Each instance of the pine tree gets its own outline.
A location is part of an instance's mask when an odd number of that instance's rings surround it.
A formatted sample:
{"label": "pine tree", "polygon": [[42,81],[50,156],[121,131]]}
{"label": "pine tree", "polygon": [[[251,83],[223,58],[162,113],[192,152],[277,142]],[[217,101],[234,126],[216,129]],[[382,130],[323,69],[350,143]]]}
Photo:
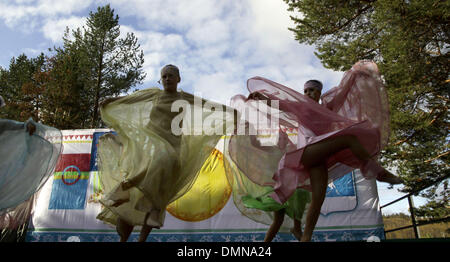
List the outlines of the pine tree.
{"label": "pine tree", "polygon": [[46,124],[61,129],[78,129],[88,127],[90,124],[89,105],[87,99],[83,99],[84,89],[84,82],[81,76],[79,65],[79,58],[76,53],[65,54],[59,53],[52,57],[47,57],[45,74],[40,74],[46,81],[45,95],[43,101],[44,108],[41,119]]}
{"label": "pine tree", "polygon": [[137,39],[133,33],[127,33],[126,38],[119,38],[120,34],[119,16],[114,14],[114,10],[108,5],[97,8],[97,13],[90,12],[86,26],[72,31],[72,38],[67,28],[64,38],[64,47],[55,49],[60,56],[72,56],[76,55],[78,59],[78,72],[80,81],[82,81],[83,91],[80,98],[89,105],[90,122],[87,127],[93,128],[101,126],[99,114],[99,105],[103,98],[110,96],[116,96],[129,91],[131,87],[142,82],[145,77],[142,67],[144,60],[144,56]]}
{"label": "pine tree", "polygon": [[[388,91],[391,117],[391,134],[389,146],[382,152],[383,164],[395,168],[397,172],[406,182],[405,191],[412,191],[432,182],[449,173],[449,92],[450,52],[449,30],[450,16],[450,2],[437,0],[376,0],[358,1],[336,0],[284,0],[288,5],[288,10],[292,12],[291,18],[295,24],[295,28],[290,28],[298,42],[316,46],[316,55],[326,68],[343,71],[349,69],[357,60],[370,59],[377,63],[382,74]],[[438,196],[432,193],[435,187],[423,194],[432,200],[433,208],[441,208],[441,212],[433,212],[449,215],[448,203],[450,192],[446,190]],[[448,179],[442,183],[445,190],[448,185]]]}
{"label": "pine tree", "polygon": [[5,99],[6,105],[0,112],[0,118],[12,119],[18,121],[24,121],[31,117],[36,121],[40,120],[42,108],[42,97],[43,87],[38,77],[39,73],[43,70],[43,66],[45,62],[44,54],[40,54],[37,58],[28,58],[25,54],[21,54],[16,58],[12,58],[8,69],[0,69],[0,78],[1,96]]}

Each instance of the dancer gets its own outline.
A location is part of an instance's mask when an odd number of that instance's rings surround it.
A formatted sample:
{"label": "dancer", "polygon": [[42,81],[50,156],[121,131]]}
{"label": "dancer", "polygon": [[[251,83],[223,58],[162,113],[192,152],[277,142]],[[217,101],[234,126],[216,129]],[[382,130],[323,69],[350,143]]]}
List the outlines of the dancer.
{"label": "dancer", "polygon": [[[44,184],[53,172],[62,149],[62,133],[57,129],[35,122],[30,118],[26,123],[5,119],[0,119],[0,229],[7,230],[13,230],[26,222],[31,212],[34,205],[34,195]],[[6,106],[4,99],[0,96],[0,107]]]}
{"label": "dancer", "polygon": [[[285,203],[294,193],[299,186],[312,192],[312,197],[306,219],[305,229],[300,241],[310,241],[316,223],[325,197],[327,184],[347,173],[354,168],[359,168],[365,178],[376,178],[381,181],[396,184],[403,182],[381,166],[374,160],[387,141],[389,134],[389,116],[385,91],[380,79],[377,67],[373,62],[362,61],[355,64],[351,70],[347,71],[339,85],[320,97],[322,86],[319,81],[308,81],[305,85],[305,95],[300,94],[291,89],[269,80],[259,77],[252,78],[247,82],[250,93],[249,100],[260,99],[271,101],[279,101],[279,108],[281,112],[278,116],[281,126],[298,129],[298,136],[295,147],[290,146],[283,154],[276,171],[269,178],[269,174],[273,169],[273,165],[268,172],[255,172],[254,165],[264,168],[265,164],[256,156],[246,165],[239,160],[243,154],[248,155],[250,149],[244,150],[238,138],[230,142],[231,157],[242,172],[253,182],[259,185],[272,186],[274,191],[270,196],[279,203]],[[322,105],[318,103],[322,97]]]}
{"label": "dancer", "polygon": [[[102,185],[106,194],[100,202],[105,206],[97,218],[105,222],[115,225],[122,242],[126,242],[135,226],[142,226],[138,242],[142,242],[146,240],[153,228],[159,228],[163,226],[167,205],[181,196],[188,191],[195,180],[198,172],[207,158],[213,151],[221,136],[229,129],[233,130],[233,118],[228,113],[234,114],[233,110],[222,105],[201,99],[177,89],[181,79],[179,70],[174,64],[162,67],[161,74],[163,89],[151,88],[139,91],[125,97],[110,99],[103,103],[101,107],[101,113],[103,121],[117,132],[117,136],[109,134],[101,137],[99,145],[99,169]],[[215,127],[202,126],[200,132],[194,118],[201,109],[200,120],[208,119],[209,123],[215,123]],[[218,114],[212,110],[202,110],[205,104],[216,108],[220,108],[224,114]],[[178,105],[182,105],[182,113],[178,112]],[[222,131],[218,132],[211,132],[207,128]]]}

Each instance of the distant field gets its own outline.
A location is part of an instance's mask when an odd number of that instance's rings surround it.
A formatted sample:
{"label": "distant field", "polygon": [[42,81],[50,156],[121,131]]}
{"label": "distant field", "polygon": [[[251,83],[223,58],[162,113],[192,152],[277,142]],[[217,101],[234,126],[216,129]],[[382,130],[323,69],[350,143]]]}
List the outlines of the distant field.
{"label": "distant field", "polygon": [[[418,226],[419,234],[420,238],[450,238],[450,222],[440,223]],[[408,215],[402,214],[394,214],[396,215],[383,216],[383,220],[385,228],[385,230],[388,230],[401,227],[410,225],[412,224],[411,219]],[[409,228],[401,230],[392,232],[386,234],[386,239],[411,239],[415,238],[413,228]]]}

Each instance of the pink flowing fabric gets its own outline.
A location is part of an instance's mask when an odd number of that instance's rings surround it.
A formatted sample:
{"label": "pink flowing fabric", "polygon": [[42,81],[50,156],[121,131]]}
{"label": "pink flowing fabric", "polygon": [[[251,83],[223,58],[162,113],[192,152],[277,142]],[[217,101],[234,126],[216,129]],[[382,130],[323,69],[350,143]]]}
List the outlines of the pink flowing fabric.
{"label": "pink flowing fabric", "polygon": [[[322,141],[331,137],[346,135],[355,135],[371,156],[379,155],[380,150],[387,144],[389,135],[389,114],[387,96],[376,64],[370,61],[360,61],[344,74],[340,84],[322,95],[322,104],[317,103],[308,97],[280,84],[261,77],[254,77],[248,80],[247,86],[250,93],[260,93],[272,100],[279,100],[279,112],[264,114],[268,118],[278,120],[278,127],[271,131],[278,133],[278,141],[273,150],[263,150],[249,144],[243,136],[234,136],[230,139],[229,148],[231,158],[240,170],[244,174],[253,182],[262,186],[272,186],[274,191],[270,196],[282,204],[293,194],[298,187],[311,190],[308,170],[302,165],[301,160],[304,149],[309,145]],[[355,168],[360,168],[367,179],[375,178],[377,173],[373,168],[367,168],[369,164],[361,162],[348,148],[330,156],[326,161],[330,182],[344,175]],[[251,105],[252,101],[241,95],[233,96],[231,105],[241,111],[245,108],[256,108]],[[289,136],[288,132],[293,130],[297,131],[297,140],[293,141],[285,138]],[[254,110],[261,111],[260,107]],[[276,168],[274,162],[278,163]]]}

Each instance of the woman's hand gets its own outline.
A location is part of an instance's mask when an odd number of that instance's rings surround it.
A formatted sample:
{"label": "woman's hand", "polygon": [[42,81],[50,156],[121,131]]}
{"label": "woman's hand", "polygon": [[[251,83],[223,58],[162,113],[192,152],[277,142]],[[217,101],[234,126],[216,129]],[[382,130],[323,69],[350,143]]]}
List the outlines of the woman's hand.
{"label": "woman's hand", "polygon": [[248,96],[247,101],[252,100],[258,101],[261,100],[266,101],[267,106],[271,107],[272,105],[271,101],[268,96],[265,95],[258,92],[253,92],[255,93],[252,93]]}
{"label": "woman's hand", "polygon": [[266,96],[258,92],[254,92],[252,93],[248,96],[247,100],[268,100],[270,99]]}
{"label": "woman's hand", "polygon": [[36,131],[36,127],[33,123],[29,122],[26,125],[26,130],[29,134],[30,136],[34,134],[33,133]]}

